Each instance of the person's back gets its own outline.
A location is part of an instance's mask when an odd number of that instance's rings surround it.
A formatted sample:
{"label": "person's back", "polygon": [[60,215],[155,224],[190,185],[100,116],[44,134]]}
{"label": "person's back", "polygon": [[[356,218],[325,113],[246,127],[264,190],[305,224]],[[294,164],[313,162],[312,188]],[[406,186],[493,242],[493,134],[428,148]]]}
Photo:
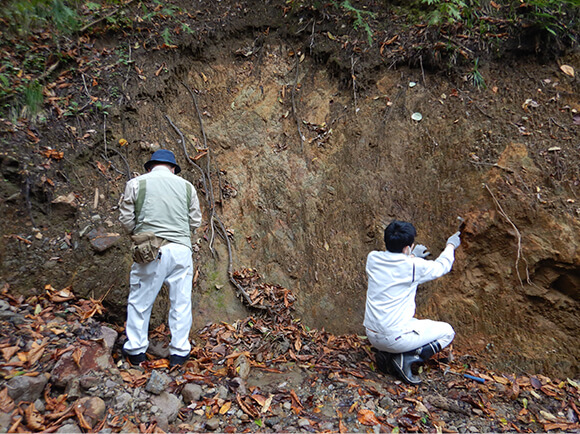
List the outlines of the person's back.
{"label": "person's back", "polygon": [[[167,150],[158,150],[144,166],[148,173],[128,181],[120,208],[120,215],[119,219],[124,227],[132,236],[134,243],[144,243],[144,250],[153,254],[134,255],[135,261],[131,268],[130,280],[131,288],[128,300],[126,333],[127,338],[122,351],[133,365],[146,360],[146,352],[149,345],[148,332],[151,310],[158,293],[164,283],[168,285],[170,302],[169,325],[171,333],[170,354],[170,366],[183,364],[188,358],[191,348],[189,334],[192,324],[191,295],[193,271],[190,230],[195,230],[201,224],[201,213],[196,191],[192,184],[176,175],[181,171],[175,160],[173,153]],[[139,251],[140,244],[134,244],[134,252]]]}
{"label": "person's back", "polygon": [[413,249],[416,233],[415,228],[409,223],[394,220],[386,229],[384,237],[387,251],[375,251],[368,253],[366,269],[368,284],[364,323],[370,343],[378,350],[377,359],[378,368],[386,372],[390,364],[399,376],[409,383],[417,384],[421,381],[411,373],[411,364],[426,360],[451,342],[455,334],[452,327],[446,323],[428,320],[421,320],[414,318],[416,289],[419,284],[435,279],[449,272],[454,260],[454,251],[460,242],[458,232],[449,238],[446,247],[439,257],[433,261],[424,259],[430,254],[424,246],[418,245]]}

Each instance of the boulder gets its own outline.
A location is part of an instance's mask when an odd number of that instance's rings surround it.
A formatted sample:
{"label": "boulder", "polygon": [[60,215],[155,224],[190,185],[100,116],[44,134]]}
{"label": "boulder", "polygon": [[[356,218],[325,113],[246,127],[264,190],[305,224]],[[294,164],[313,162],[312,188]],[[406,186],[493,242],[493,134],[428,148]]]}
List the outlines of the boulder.
{"label": "boulder", "polygon": [[[102,339],[98,341],[85,341],[81,344],[77,344],[75,350],[66,353],[62,355],[55,365],[51,373],[52,374],[51,381],[56,385],[60,387],[64,387],[73,379],[82,377],[92,371],[95,373],[100,372],[110,372],[117,373],[118,371],[110,354],[110,350]],[[75,360],[78,356],[78,365]]]}
{"label": "boulder", "polygon": [[108,233],[104,227],[101,226],[97,228],[90,231],[87,235],[93,249],[100,253],[105,251],[111,247],[120,239],[121,235],[117,233]]}
{"label": "boulder", "polygon": [[44,388],[49,380],[50,375],[46,373],[38,376],[19,376],[11,378],[7,383],[8,394],[14,401],[17,404],[22,401],[27,402],[33,402],[42,396]]}

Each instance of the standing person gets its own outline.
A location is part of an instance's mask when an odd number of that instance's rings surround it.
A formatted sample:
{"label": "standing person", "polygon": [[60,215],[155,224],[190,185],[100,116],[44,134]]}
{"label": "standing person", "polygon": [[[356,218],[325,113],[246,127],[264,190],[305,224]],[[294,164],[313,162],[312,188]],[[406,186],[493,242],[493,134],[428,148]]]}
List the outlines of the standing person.
{"label": "standing person", "polygon": [[406,382],[412,384],[421,384],[421,379],[411,372],[411,364],[425,361],[451,343],[455,335],[453,328],[447,323],[429,320],[421,320],[414,317],[416,308],[415,298],[417,285],[439,278],[451,270],[454,259],[454,251],[460,244],[460,231],[453,234],[447,241],[446,247],[436,260],[425,260],[429,253],[424,245],[414,246],[416,231],[411,223],[393,220],[384,231],[384,239],[387,251],[373,251],[369,253],[366,266],[368,285],[364,323],[369,341],[377,350],[377,367],[383,371],[393,371]]}
{"label": "standing person", "polygon": [[197,193],[193,185],[177,175],[181,170],[172,151],[162,149],[155,152],[144,166],[147,173],[128,181],[120,207],[120,222],[128,233],[132,234],[134,259],[130,274],[130,293],[128,298],[126,331],[127,339],[122,352],[134,366],[146,360],[146,351],[149,344],[148,335],[149,323],[153,304],[163,284],[167,284],[169,288],[170,307],[168,323],[171,332],[170,355],[170,366],[181,365],[188,359],[191,349],[189,335],[192,324],[192,312],[191,297],[193,274],[191,232],[201,225],[201,213]]}

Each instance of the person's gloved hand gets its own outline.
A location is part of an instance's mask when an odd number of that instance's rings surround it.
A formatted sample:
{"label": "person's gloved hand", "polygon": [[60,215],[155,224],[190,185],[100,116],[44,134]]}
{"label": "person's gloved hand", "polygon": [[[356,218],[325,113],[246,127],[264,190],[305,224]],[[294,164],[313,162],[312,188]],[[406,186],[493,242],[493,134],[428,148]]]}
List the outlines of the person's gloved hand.
{"label": "person's gloved hand", "polygon": [[412,253],[415,257],[426,258],[430,253],[425,245],[417,244],[413,249],[411,253]]}
{"label": "person's gloved hand", "polygon": [[459,246],[461,242],[460,237],[460,232],[458,231],[448,238],[447,243],[453,245],[455,250]]}

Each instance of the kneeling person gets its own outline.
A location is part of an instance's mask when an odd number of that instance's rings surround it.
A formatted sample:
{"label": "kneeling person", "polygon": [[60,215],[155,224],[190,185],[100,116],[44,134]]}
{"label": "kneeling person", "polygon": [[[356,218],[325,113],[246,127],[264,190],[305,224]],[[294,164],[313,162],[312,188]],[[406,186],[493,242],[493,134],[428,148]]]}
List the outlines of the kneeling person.
{"label": "kneeling person", "polygon": [[425,260],[429,253],[424,245],[414,246],[416,231],[411,223],[393,220],[384,231],[385,251],[373,251],[368,255],[366,269],[368,284],[364,324],[369,341],[379,352],[377,356],[377,366],[383,371],[391,369],[406,382],[412,384],[420,384],[421,380],[411,372],[411,364],[425,361],[451,343],[456,333],[448,323],[414,318],[416,306],[415,297],[418,285],[433,280],[446,274],[451,270],[454,259],[454,251],[460,244],[459,231],[448,238],[446,247],[436,260]]}

